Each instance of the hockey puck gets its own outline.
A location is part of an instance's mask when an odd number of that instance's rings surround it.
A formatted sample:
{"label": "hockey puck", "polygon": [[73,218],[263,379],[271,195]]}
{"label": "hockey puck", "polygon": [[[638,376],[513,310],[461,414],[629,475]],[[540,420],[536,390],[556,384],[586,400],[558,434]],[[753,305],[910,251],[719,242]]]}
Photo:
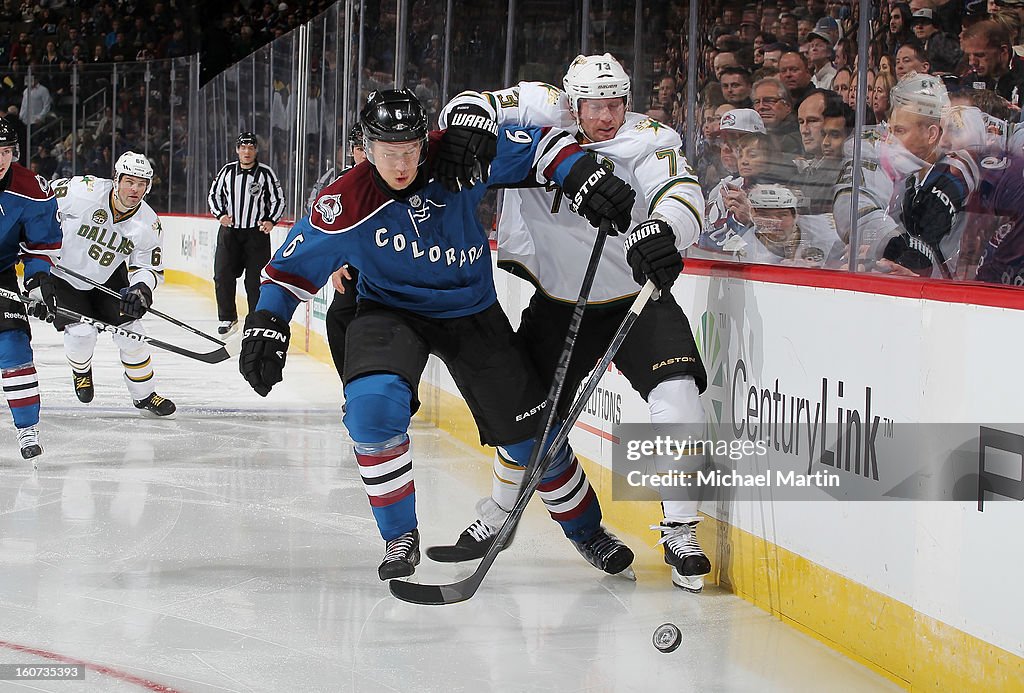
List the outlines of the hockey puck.
{"label": "hockey puck", "polygon": [[669,653],[675,651],[681,643],[681,631],[677,626],[671,623],[664,623],[656,628],[653,635],[653,645],[660,651],[664,653]]}

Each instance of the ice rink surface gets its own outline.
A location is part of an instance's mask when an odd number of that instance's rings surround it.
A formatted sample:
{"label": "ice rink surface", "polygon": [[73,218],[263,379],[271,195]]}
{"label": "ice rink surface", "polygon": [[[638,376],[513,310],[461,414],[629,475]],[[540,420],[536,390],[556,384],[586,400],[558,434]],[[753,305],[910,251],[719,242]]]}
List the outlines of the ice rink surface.
{"label": "ice rink surface", "polygon": [[[254,394],[238,373],[235,359],[212,366],[154,349],[157,390],[179,405],[174,421],[146,419],[131,404],[109,336],[101,335],[94,362],[96,398],[89,406],[76,401],[60,337],[51,327],[32,322],[43,405],[39,470],[21,458],[8,412],[0,436],[0,664],[85,664],[85,681],[0,681],[1,691],[534,691],[894,691],[897,686],[723,590],[708,586],[699,596],[672,589],[666,569],[640,569],[637,583],[601,574],[580,558],[539,506],[530,508],[513,545],[499,557],[476,597],[465,603],[446,607],[413,606],[393,599],[375,573],[383,550],[340,419],[341,387],[334,370],[308,356],[290,355],[282,384],[265,400]],[[474,502],[489,488],[489,464],[477,454],[434,428],[417,425],[412,432],[420,527],[424,545],[452,542],[472,519]],[[158,308],[211,334],[215,329],[213,300],[185,288],[165,285],[156,294]],[[157,319],[145,319],[150,334],[200,351],[215,346]],[[424,557],[414,579],[438,583],[468,575],[471,568],[433,563]],[[681,648],[665,655],[652,646],[651,634],[660,623],[675,622],[684,633]],[[638,553],[652,551],[657,535],[624,538]]]}

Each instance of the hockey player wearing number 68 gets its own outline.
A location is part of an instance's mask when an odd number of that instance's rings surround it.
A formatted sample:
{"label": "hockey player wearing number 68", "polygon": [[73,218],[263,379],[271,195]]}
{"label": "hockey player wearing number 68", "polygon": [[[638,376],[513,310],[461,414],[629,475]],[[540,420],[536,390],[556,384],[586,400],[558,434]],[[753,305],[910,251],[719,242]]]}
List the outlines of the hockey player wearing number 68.
{"label": "hockey player wearing number 68", "polygon": [[[60,227],[57,222],[57,206],[45,181],[17,163],[19,142],[16,130],[5,120],[0,118],[0,246],[0,288],[18,292],[15,264],[20,261],[24,264],[25,288],[31,297],[44,301],[32,308],[32,315],[42,319],[47,318],[46,305],[53,306],[55,301],[50,270],[61,243]],[[42,454],[38,430],[40,404],[38,382],[30,340],[31,333],[25,306],[19,301],[0,298],[0,377],[18,435],[22,458],[29,459]]]}
{"label": "hockey player wearing number 68", "polygon": [[[642,284],[650,279],[661,292],[661,300],[647,305],[616,355],[615,363],[639,394],[648,402],[652,424],[684,424],[690,433],[702,433],[705,415],[698,395],[706,388],[706,374],[686,317],[669,292],[683,265],[680,252],[694,243],[701,232],[704,201],[696,176],[685,159],[680,138],[672,128],[629,110],[630,78],[610,54],[576,57],[563,79],[564,91],[547,84],[528,81],[498,92],[464,92],[445,107],[440,120],[449,124],[440,155],[439,175],[452,187],[472,185],[474,170],[486,175],[490,148],[481,128],[464,125],[480,122],[564,127],[575,134],[583,149],[606,164],[635,189],[639,197],[622,243],[607,242],[579,332],[558,410],[565,412],[580,385],[603,352]],[[577,258],[587,256],[592,243],[587,223],[565,210],[565,190],[549,186],[505,190],[498,228],[498,264],[538,287],[523,315],[519,332],[542,379],[552,378],[584,269]],[[523,474],[522,466],[504,456],[500,448],[495,460],[491,497],[478,503],[478,519],[465,530],[454,546],[428,548],[428,557],[453,562],[482,557],[514,503]],[[711,564],[697,542],[695,528],[700,519],[694,501],[664,500],[664,521],[652,528],[659,530],[674,584],[690,591],[700,591]],[[701,461],[695,454],[684,470],[692,472]]]}
{"label": "hockey player wearing number 68", "polygon": [[[474,214],[486,186],[452,193],[434,179],[439,133],[428,133],[426,114],[411,90],[373,92],[361,114],[367,160],[327,187],[315,202],[311,215],[298,221],[266,269],[257,310],[246,317],[239,369],[256,392],[265,397],[282,376],[289,339],[289,319],[300,301],[310,300],[344,260],[359,268],[357,315],[347,333],[344,372],[346,412],[343,420],[355,445],[356,458],[370,505],[386,548],[377,574],[384,580],[412,575],[420,559],[411,455],[408,428],[419,403],[418,384],[430,353],[436,353],[448,366],[473,415],[483,443],[501,447],[507,457],[525,465],[534,446],[548,383],[537,377],[496,299],[487,236]],[[623,181],[597,166],[566,132],[550,128],[494,128],[496,143],[490,184],[515,184],[533,176],[541,185],[553,180],[578,200],[577,209],[596,225],[605,220],[626,228],[635,193]],[[599,503],[571,450],[561,447],[544,478],[549,512],[588,561],[608,573],[620,573],[632,563],[633,553],[602,528]]]}
{"label": "hockey player wearing number 68", "polygon": [[[53,181],[64,237],[59,264],[121,294],[120,301],[81,280],[54,270],[58,305],[105,322],[144,334],[141,319],[152,303],[154,290],[163,281],[162,230],[158,216],[143,199],[152,185],[153,171],[148,159],[141,154],[126,152],[115,162],[115,180],[83,176]],[[112,338],[119,349],[126,384],[135,406],[145,414],[170,418],[175,412],[174,402],[156,393],[150,346],[113,333]],[[65,353],[72,370],[75,393],[82,403],[91,402],[94,396],[92,360],[99,331],[92,325],[67,321],[57,317],[54,325],[64,332]]]}

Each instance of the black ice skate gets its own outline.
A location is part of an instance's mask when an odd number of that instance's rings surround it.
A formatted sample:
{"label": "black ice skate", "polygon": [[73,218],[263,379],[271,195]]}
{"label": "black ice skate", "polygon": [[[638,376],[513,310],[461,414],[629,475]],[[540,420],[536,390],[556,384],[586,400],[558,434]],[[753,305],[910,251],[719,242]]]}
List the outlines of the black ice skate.
{"label": "black ice skate", "polygon": [[673,584],[687,591],[698,593],[703,589],[703,576],[711,572],[711,564],[697,540],[696,531],[697,522],[681,523],[664,521],[659,525],[653,525],[650,529],[659,530],[662,536],[658,544],[664,544],[665,562],[672,567],[672,580]]}
{"label": "black ice skate", "polygon": [[230,335],[237,329],[237,320],[231,320],[227,321],[221,321],[217,330],[219,335],[223,337]]}
{"label": "black ice skate", "polygon": [[634,559],[634,553],[615,536],[599,525],[596,530],[585,540],[572,542],[581,555],[589,562],[599,569],[609,574],[615,575],[620,574],[628,579],[635,580],[635,574],[630,566]]}
{"label": "black ice skate", "polygon": [[149,395],[146,399],[140,401],[133,400],[136,408],[143,410],[143,413],[162,418],[172,418],[176,410],[175,404],[170,400],[159,395],[154,392]]}
{"label": "black ice skate", "polygon": [[419,531],[415,529],[396,538],[386,542],[386,550],[382,561],[378,568],[378,575],[381,580],[388,580],[412,575],[420,561],[419,542]]}
{"label": "black ice skate", "polygon": [[76,395],[81,403],[88,403],[92,401],[94,397],[94,388],[91,368],[84,373],[73,372],[73,382]]}
{"label": "black ice skate", "polygon": [[[435,546],[426,549],[427,556],[436,562],[455,563],[481,558],[491,546],[497,534],[509,513],[503,509],[489,497],[479,500],[476,506],[478,517],[467,529],[463,531],[455,545]],[[514,531],[506,541],[502,550],[510,545],[514,536]]]}
{"label": "black ice skate", "polygon": [[18,436],[21,454],[24,459],[31,459],[42,454],[43,450],[39,443],[39,437],[37,425],[27,427],[18,429]]}

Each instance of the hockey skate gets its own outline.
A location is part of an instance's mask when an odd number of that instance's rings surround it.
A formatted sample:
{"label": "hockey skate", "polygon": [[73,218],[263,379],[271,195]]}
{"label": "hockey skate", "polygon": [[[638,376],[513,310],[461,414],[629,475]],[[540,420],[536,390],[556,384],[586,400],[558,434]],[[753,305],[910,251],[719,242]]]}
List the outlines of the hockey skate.
{"label": "hockey skate", "polygon": [[43,450],[39,443],[39,437],[37,425],[27,427],[18,429],[18,436],[21,454],[24,459],[31,459],[42,454]]}
{"label": "hockey skate", "polygon": [[631,580],[636,580],[635,574],[630,566],[634,559],[634,554],[626,545],[603,527],[599,526],[585,541],[571,541],[580,554],[590,563],[599,569],[611,575],[621,575]]}
{"label": "hockey skate", "polygon": [[[455,563],[481,558],[489,549],[509,513],[503,509],[489,496],[480,500],[476,506],[478,517],[460,536],[456,544],[430,547],[426,549],[427,556],[436,562]],[[501,550],[508,548],[514,537],[514,531],[506,541]]]}
{"label": "hockey skate", "polygon": [[387,540],[385,553],[382,561],[378,568],[379,578],[383,581],[409,576],[413,574],[420,561],[419,542],[419,535],[418,530],[414,529],[391,540]]}
{"label": "hockey skate", "polygon": [[135,407],[143,411],[143,413],[162,418],[172,418],[176,410],[175,404],[170,400],[153,392],[143,400],[133,400]]}
{"label": "hockey skate", "polygon": [[233,320],[231,321],[221,321],[218,327],[217,331],[220,336],[225,337],[233,333],[237,328],[237,320]]}
{"label": "hockey skate", "polygon": [[674,585],[689,592],[698,593],[703,590],[703,576],[711,572],[711,563],[698,542],[696,535],[697,522],[681,523],[664,521],[658,525],[652,525],[651,529],[660,531],[662,536],[658,543],[664,545],[665,562],[672,567],[672,581]]}
{"label": "hockey skate", "polygon": [[92,401],[94,397],[94,388],[91,368],[84,373],[73,372],[73,382],[76,395],[81,403],[88,403]]}

